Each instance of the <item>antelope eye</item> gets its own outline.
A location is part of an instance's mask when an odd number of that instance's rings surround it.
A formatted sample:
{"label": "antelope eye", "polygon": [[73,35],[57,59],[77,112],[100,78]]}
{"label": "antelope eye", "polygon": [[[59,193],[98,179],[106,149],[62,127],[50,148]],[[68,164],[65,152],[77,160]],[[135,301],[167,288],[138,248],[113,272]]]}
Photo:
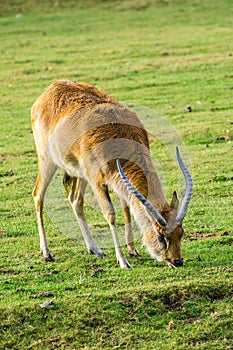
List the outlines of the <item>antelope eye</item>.
{"label": "antelope eye", "polygon": [[162,245],[165,251],[167,248],[167,241],[163,234],[159,233],[158,234],[158,239],[159,241]]}

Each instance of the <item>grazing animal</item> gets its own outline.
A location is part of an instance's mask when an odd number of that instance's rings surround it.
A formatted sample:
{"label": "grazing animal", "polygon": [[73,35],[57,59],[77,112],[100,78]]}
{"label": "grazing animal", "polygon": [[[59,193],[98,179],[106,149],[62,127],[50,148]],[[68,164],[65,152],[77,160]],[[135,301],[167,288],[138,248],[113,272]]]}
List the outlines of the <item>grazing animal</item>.
{"label": "grazing animal", "polygon": [[186,181],[186,192],[180,208],[176,192],[174,192],[172,200],[170,204],[166,201],[159,178],[153,166],[149,150],[149,144],[147,132],[134,111],[90,85],[66,80],[62,80],[54,83],[38,98],[32,107],[31,118],[33,131],[38,157],[38,176],[33,193],[37,217],[40,240],[40,248],[46,261],[55,261],[49,249],[45,233],[43,219],[43,206],[45,192],[57,168],[61,168],[65,171],[64,182],[65,186],[69,185],[69,200],[79,223],[88,252],[103,258],[104,253],[96,244],[92,236],[84,215],[84,194],[88,182],[91,186],[110,228],[115,248],[117,261],[123,269],[130,267],[121,247],[118,238],[115,212],[110,197],[108,189],[112,189],[120,198],[124,213],[125,225],[125,237],[129,255],[138,256],[139,254],[135,246],[131,224],[131,213],[133,214],[143,236],[143,242],[152,257],[159,261],[166,260],[170,266],[175,267],[183,266],[183,260],[181,246],[181,239],[183,235],[182,222],[185,216],[192,193],[192,179],[182,160],[177,147],[177,158]]}

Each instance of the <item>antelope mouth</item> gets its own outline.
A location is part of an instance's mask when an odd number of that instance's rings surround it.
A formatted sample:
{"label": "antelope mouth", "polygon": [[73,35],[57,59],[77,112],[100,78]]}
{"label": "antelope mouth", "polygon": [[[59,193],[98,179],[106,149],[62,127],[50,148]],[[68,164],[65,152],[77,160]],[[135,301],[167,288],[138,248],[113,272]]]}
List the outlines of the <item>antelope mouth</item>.
{"label": "antelope mouth", "polygon": [[169,267],[172,268],[176,269],[177,267],[172,263],[170,259],[166,259],[166,261]]}
{"label": "antelope mouth", "polygon": [[175,268],[175,269],[179,267],[183,267],[184,265],[184,260],[182,259],[178,260],[174,260],[174,261],[173,263],[170,259],[166,259],[166,261],[169,267],[174,268]]}

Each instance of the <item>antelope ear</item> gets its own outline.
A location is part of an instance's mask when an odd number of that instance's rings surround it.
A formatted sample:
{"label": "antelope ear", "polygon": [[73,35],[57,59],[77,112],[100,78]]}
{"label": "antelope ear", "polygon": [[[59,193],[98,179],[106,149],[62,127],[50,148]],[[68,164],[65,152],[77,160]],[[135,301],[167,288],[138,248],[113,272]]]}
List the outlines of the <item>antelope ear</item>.
{"label": "antelope ear", "polygon": [[177,192],[175,191],[174,190],[173,195],[171,202],[170,207],[174,212],[174,210],[178,211],[179,204],[178,195],[177,197]]}

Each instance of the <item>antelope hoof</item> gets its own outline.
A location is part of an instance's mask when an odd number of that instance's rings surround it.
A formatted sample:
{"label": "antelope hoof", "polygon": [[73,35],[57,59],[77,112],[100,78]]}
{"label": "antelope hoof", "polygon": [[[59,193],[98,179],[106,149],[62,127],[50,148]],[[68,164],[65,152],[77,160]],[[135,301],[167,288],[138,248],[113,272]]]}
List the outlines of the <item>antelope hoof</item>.
{"label": "antelope hoof", "polygon": [[41,247],[41,251],[40,249],[42,255],[43,255],[45,262],[55,262],[55,259],[52,254],[49,250],[46,250],[45,253]]}
{"label": "antelope hoof", "polygon": [[132,251],[132,250],[128,252],[130,256],[138,258],[142,257],[141,256],[139,252],[138,252],[136,248]]}
{"label": "antelope hoof", "polygon": [[51,253],[48,254],[48,255],[44,257],[44,260],[47,262],[55,262],[55,259]]}
{"label": "antelope hoof", "polygon": [[98,248],[90,248],[89,250],[89,254],[92,254],[98,257],[102,258],[107,255],[102,251],[102,250],[97,247]]}
{"label": "antelope hoof", "polygon": [[131,268],[131,266],[126,259],[126,261],[119,261],[118,259],[118,265],[119,263],[120,267],[125,269],[126,268]]}

